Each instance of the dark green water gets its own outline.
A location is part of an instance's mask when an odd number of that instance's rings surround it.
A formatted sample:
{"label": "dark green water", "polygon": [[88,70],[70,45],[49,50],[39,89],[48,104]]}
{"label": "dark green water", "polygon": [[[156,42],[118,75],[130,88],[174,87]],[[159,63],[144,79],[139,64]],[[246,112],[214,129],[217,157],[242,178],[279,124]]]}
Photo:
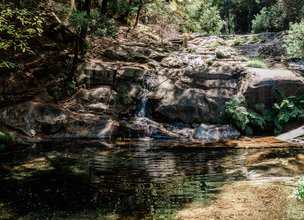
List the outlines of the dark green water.
{"label": "dark green water", "polygon": [[[42,144],[11,154],[2,155],[0,165],[0,219],[156,219],[173,219],[176,211],[194,201],[208,204],[212,201],[211,196],[219,192],[221,185],[245,179],[251,174],[259,173],[268,176],[278,176],[283,175],[279,168],[284,165],[279,162],[270,166],[260,164],[247,166],[246,158],[250,155],[262,155],[261,160],[273,160],[291,158],[304,154],[304,149],[272,149],[264,150],[191,148],[183,147],[169,148],[173,143],[167,142],[167,148],[160,147],[158,142],[145,142],[133,144],[118,145],[99,142],[91,143],[62,143]],[[272,171],[277,167],[277,172]]]}

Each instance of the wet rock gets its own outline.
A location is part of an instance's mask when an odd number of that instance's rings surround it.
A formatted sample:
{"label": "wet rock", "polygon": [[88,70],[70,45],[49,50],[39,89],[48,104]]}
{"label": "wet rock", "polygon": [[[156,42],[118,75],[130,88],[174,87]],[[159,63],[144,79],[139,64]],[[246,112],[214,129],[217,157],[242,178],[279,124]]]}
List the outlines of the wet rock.
{"label": "wet rock", "polygon": [[107,117],[103,116],[104,117],[97,116],[93,114],[78,114],[73,116],[78,118],[75,120],[69,120],[69,122],[67,128],[62,132],[52,136],[50,137],[55,138],[67,138],[71,139],[78,138],[92,139],[107,138],[112,138],[116,134],[119,123],[114,119],[110,117]]}
{"label": "wet rock", "polygon": [[194,139],[198,139],[206,141],[217,141],[229,139],[235,139],[241,136],[240,132],[236,129],[229,125],[211,125],[201,124],[195,131],[194,135],[193,136]]}
{"label": "wet rock", "polygon": [[283,41],[276,39],[268,43],[262,44],[261,45],[258,50],[258,53],[260,57],[278,57],[285,56],[286,54],[286,50],[283,45]]}
{"label": "wet rock", "polygon": [[159,123],[145,117],[136,117],[130,120],[121,121],[120,127],[119,130],[119,136],[129,138],[135,138],[150,137],[158,139],[184,138],[190,138],[193,133],[193,129],[190,128],[185,126],[176,126],[168,124],[165,124]]}

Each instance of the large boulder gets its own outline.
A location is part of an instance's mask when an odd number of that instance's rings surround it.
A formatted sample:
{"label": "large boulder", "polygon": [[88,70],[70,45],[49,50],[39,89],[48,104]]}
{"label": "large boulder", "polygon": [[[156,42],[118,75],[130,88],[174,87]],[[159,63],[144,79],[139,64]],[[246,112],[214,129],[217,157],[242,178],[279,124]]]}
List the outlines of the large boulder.
{"label": "large boulder", "polygon": [[89,139],[101,139],[105,138],[110,139],[116,134],[119,123],[114,119],[110,117],[103,116],[99,116],[92,114],[72,114],[71,117],[65,130],[50,137],[53,138],[63,138],[76,139],[80,138]]}
{"label": "large boulder", "polygon": [[203,120],[201,119],[207,118],[211,108],[212,103],[210,103],[206,100],[204,91],[198,89],[194,89],[190,88],[192,89],[180,90],[176,89],[173,93],[169,94],[162,99],[160,107],[157,110],[158,113],[172,121],[179,121],[190,124],[198,120]]}
{"label": "large boulder", "polygon": [[262,103],[268,107],[272,107],[274,100],[275,90],[279,90],[281,92],[286,96],[298,96],[304,94],[304,78],[292,71],[284,69],[266,69],[250,68],[249,70],[251,73],[251,77],[249,80],[249,84],[244,94],[248,102],[250,108],[254,108],[257,103]]}
{"label": "large boulder", "polygon": [[114,82],[116,75],[116,68],[103,62],[99,60],[89,60],[91,61],[80,64],[77,68],[78,73],[78,77],[77,81],[81,84],[86,84],[90,86],[99,85],[110,85],[114,84]]}
{"label": "large boulder", "polygon": [[94,88],[88,89],[81,89],[75,94],[73,96],[69,101],[65,103],[65,107],[69,109],[71,111],[78,112],[82,112],[93,113],[97,115],[100,115],[104,113],[109,113],[114,114],[115,112],[116,97],[117,95],[115,91],[113,90],[111,86],[99,86]]}
{"label": "large boulder", "polygon": [[150,93],[150,96],[159,100],[159,108],[156,109],[157,113],[172,121],[179,121],[190,124],[200,121],[207,121],[216,118],[225,104],[225,102],[238,93],[246,74],[244,69],[227,65],[208,67],[204,66],[191,67],[187,67],[180,69],[163,69],[155,80],[157,81],[156,85]]}
{"label": "large boulder", "polygon": [[132,61],[141,62],[139,63],[147,62],[150,60],[155,60],[159,61],[163,59],[163,58],[167,56],[167,54],[163,53],[161,53],[150,48],[146,45],[144,44],[142,44],[137,45],[123,45],[115,46],[111,47],[104,51],[104,56],[105,56],[110,59],[115,60],[128,61]]}
{"label": "large boulder", "polygon": [[40,103],[38,102],[30,101],[15,106],[2,109],[0,116],[0,120],[3,124],[13,128],[21,131],[29,136],[33,136],[37,133],[52,134],[60,131],[65,128],[67,120],[67,114],[65,110],[53,104]]}

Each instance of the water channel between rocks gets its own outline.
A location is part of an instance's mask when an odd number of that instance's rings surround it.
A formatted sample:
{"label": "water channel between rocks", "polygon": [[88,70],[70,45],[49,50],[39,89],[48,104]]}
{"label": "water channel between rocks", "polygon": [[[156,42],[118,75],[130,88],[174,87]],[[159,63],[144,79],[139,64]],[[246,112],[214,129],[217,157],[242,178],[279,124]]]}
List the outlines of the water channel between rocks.
{"label": "water channel between rocks", "polygon": [[195,202],[208,206],[213,203],[213,197],[220,193],[222,186],[244,180],[251,181],[257,184],[279,180],[285,182],[295,182],[304,172],[304,149],[300,148],[235,149],[223,148],[190,148],[183,146],[171,148],[172,142],[147,141],[121,144],[108,143],[95,141],[96,142],[63,142],[39,144],[15,153],[2,155],[0,161],[0,219],[162,219],[174,219],[177,212],[189,204]]}

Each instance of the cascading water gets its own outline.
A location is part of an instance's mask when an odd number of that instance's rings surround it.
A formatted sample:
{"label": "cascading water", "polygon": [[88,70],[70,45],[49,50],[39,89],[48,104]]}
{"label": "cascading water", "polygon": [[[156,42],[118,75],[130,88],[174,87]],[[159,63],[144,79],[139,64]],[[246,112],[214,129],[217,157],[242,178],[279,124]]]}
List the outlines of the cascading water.
{"label": "cascading water", "polygon": [[144,89],[143,92],[143,94],[141,102],[140,109],[138,113],[138,116],[141,117],[146,117],[147,115],[147,103],[148,99],[147,96],[149,91],[146,89]]}

